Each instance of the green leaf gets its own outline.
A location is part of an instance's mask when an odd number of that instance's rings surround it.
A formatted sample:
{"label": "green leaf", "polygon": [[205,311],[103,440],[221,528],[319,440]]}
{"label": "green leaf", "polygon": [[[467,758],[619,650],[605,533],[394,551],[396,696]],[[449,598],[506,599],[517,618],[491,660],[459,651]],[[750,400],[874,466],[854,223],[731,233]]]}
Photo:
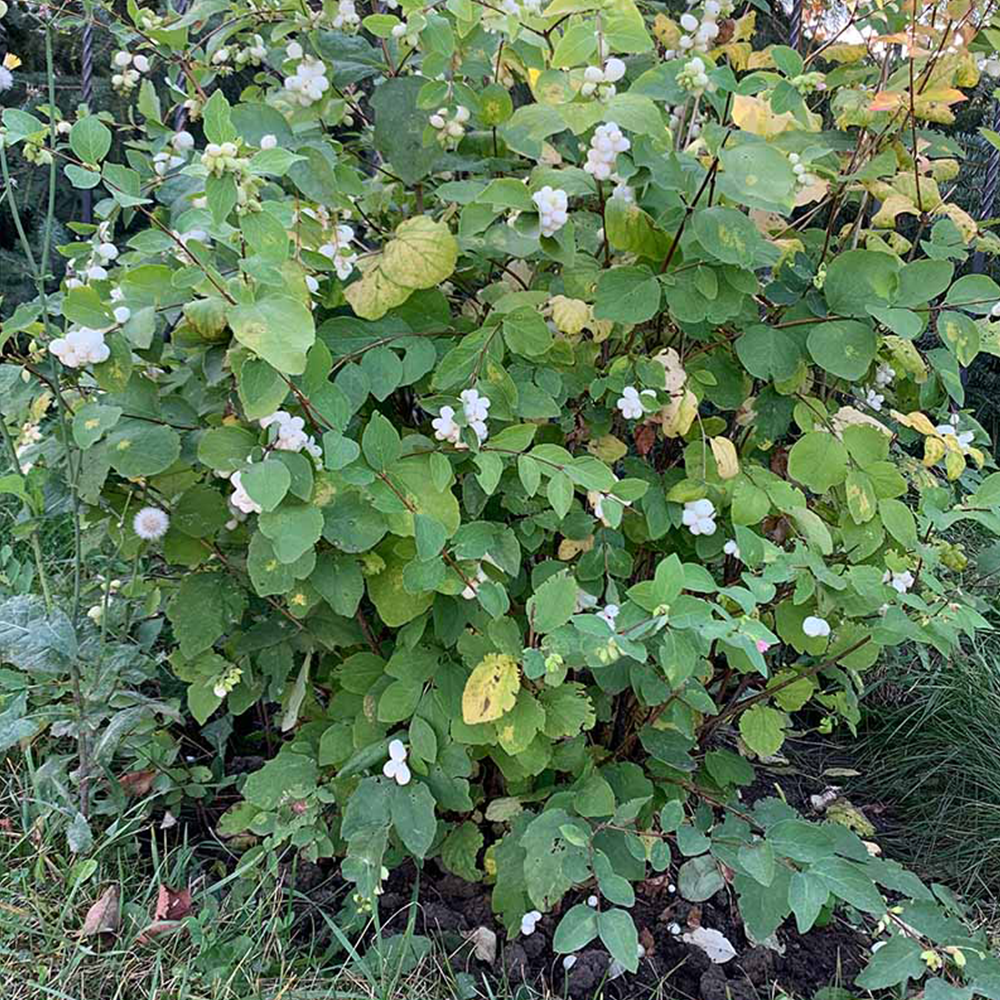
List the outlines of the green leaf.
{"label": "green leaf", "polygon": [[273,458],[249,466],[242,473],[240,480],[241,484],[252,500],[261,506],[265,512],[274,510],[286,495],[291,484],[291,475],[286,465],[278,460]]}
{"label": "green leaf", "polygon": [[482,875],[477,863],[478,855],[484,844],[483,834],[473,822],[467,820],[455,827],[444,840],[441,846],[441,861],[444,867],[469,883],[481,881]]}
{"label": "green leaf", "polygon": [[229,310],[228,320],[237,340],[279,371],[291,375],[301,374],[306,370],[307,353],[315,341],[315,330],[311,311],[299,301],[288,296],[278,294],[266,297],[254,303],[236,305]]}
{"label": "green leaf", "polygon": [[831,313],[839,316],[858,317],[868,317],[869,308],[892,305],[900,285],[899,273],[902,265],[896,256],[876,251],[859,250],[849,250],[834,257],[827,268],[823,289]]}
{"label": "green leaf", "polygon": [[585,904],[576,904],[564,914],[554,932],[552,946],[556,954],[568,954],[580,951],[598,936],[598,914],[595,909]]}
{"label": "green leaf", "polygon": [[884,526],[891,536],[902,545],[907,552],[913,552],[916,548],[918,541],[916,523],[913,515],[909,508],[903,502],[893,499],[885,499],[878,502],[878,509],[880,517]]}
{"label": "green leaf", "polygon": [[62,313],[69,320],[80,325],[98,329],[112,326],[115,322],[114,317],[109,309],[101,300],[96,290],[89,286],[81,286],[70,289],[63,298],[62,307]]}
{"label": "green leaf", "polygon": [[574,492],[573,482],[565,472],[560,471],[553,474],[548,482],[546,496],[553,509],[560,518],[565,517],[572,504]]}
{"label": "green leaf", "polygon": [[[975,315],[985,316],[989,313],[994,303],[1000,299],[1000,286],[986,274],[969,274],[958,279],[949,289],[945,299],[946,304],[962,308]],[[920,303],[928,301],[926,297]]]}
{"label": "green leaf", "polygon": [[543,634],[550,632],[569,621],[574,612],[579,588],[573,576],[565,572],[555,574],[547,579],[528,600],[527,613],[534,629]]}
{"label": "green leaf", "polygon": [[848,467],[848,457],[846,448],[831,432],[813,431],[804,435],[790,449],[788,457],[788,474],[817,494],[823,494],[846,480]]}
{"label": "green leaf", "polygon": [[746,745],[761,758],[772,757],[780,748],[784,742],[787,717],[784,713],[768,705],[755,704],[741,714],[739,722],[740,735]]}
{"label": "green leaf", "polygon": [[400,438],[394,427],[380,412],[376,411],[372,415],[362,435],[362,450],[369,465],[377,472],[385,472],[398,460],[401,450]]}
{"label": "green leaf", "polygon": [[199,440],[197,453],[199,462],[214,470],[226,474],[243,468],[257,442],[257,438],[244,428],[235,426],[225,426],[208,430],[202,434]]}
{"label": "green leaf", "polygon": [[901,933],[896,933],[873,954],[868,964],[855,980],[857,985],[868,990],[881,990],[903,984],[909,979],[920,980],[927,971],[927,966],[921,956],[922,948],[919,942]]}
{"label": "green leaf", "polygon": [[696,211],[692,218],[694,232],[702,246],[707,252],[722,262],[750,269],[774,257],[770,247],[760,234],[753,222],[743,213],[731,208],[714,207]]}
{"label": "green leaf", "polygon": [[829,890],[824,881],[808,871],[794,871],[791,876],[789,887],[788,902],[795,916],[799,933],[804,934],[812,928],[822,909],[829,897]]}
{"label": "green leaf", "polygon": [[633,919],[627,911],[617,908],[603,911],[598,914],[597,927],[600,939],[614,959],[628,971],[633,972],[638,971],[638,936]]}
{"label": "green leaf", "polygon": [[775,859],[774,852],[769,842],[765,840],[759,840],[749,845],[742,845],[738,851],[738,861],[748,875],[763,886],[770,886],[775,876]]}
{"label": "green leaf", "polygon": [[97,186],[103,180],[100,171],[87,169],[74,164],[66,164],[63,169],[66,177],[70,180],[74,187],[81,190],[88,190]]}
{"label": "green leaf", "polygon": [[787,156],[772,146],[756,142],[722,150],[719,158],[722,171],[718,177],[717,186],[721,192],[738,204],[770,211],[787,212],[791,209],[796,183],[796,178]]}
{"label": "green leaf", "polygon": [[315,569],[308,580],[336,614],[346,617],[354,617],[364,591],[364,579],[359,565],[356,559],[330,552],[322,552],[317,557]]}
{"label": "green leaf", "polygon": [[748,372],[756,378],[766,380],[781,381],[791,378],[797,371],[802,355],[799,343],[788,331],[759,324],[750,327],[735,343],[736,354]]}
{"label": "green leaf", "polygon": [[104,405],[97,403],[87,403],[73,414],[73,436],[76,443],[82,450],[90,447],[103,437],[105,433],[115,427],[123,411],[120,407]]}
{"label": "green leaf", "polygon": [[69,137],[70,145],[73,151],[80,159],[89,164],[98,165],[104,159],[111,147],[112,137],[110,130],[94,115],[87,115],[72,126]]}
{"label": "green leaf", "polygon": [[968,366],[974,361],[980,349],[980,331],[976,322],[963,313],[947,310],[940,313],[937,320],[939,336],[953,353],[959,365]]}
{"label": "green leaf", "polygon": [[690,902],[705,902],[726,885],[718,864],[711,855],[706,854],[684,862],[679,868],[677,882],[679,895]]}
{"label": "green leaf", "polygon": [[877,347],[877,339],[870,324],[852,320],[845,320],[819,324],[811,329],[807,342],[808,349],[814,361],[831,374],[852,381],[860,379],[868,369],[874,359]]}
{"label": "green leaf", "polygon": [[298,504],[285,502],[273,510],[265,509],[258,517],[258,528],[270,540],[276,556],[284,564],[294,563],[320,539],[324,525],[324,517],[319,509],[307,504]]}
{"label": "green leaf", "polygon": [[420,76],[397,76],[383,82],[373,90],[371,101],[375,116],[374,147],[390,162],[392,171],[407,185],[412,185],[424,178],[441,156],[440,147],[435,144],[424,146],[423,133],[427,115],[418,108],[418,96],[425,82]]}
{"label": "green leaf", "polygon": [[150,477],[166,470],[179,458],[181,446],[180,436],[173,428],[135,420],[121,421],[108,438],[109,455],[112,467],[121,475],[127,478]]}
{"label": "green leaf", "polygon": [[229,575],[219,572],[186,574],[167,605],[167,616],[173,626],[174,636],[184,657],[190,659],[207,650],[241,619],[246,601],[242,588]]}
{"label": "green leaf", "polygon": [[402,787],[395,784],[390,793],[390,809],[393,825],[397,834],[404,845],[417,859],[424,859],[434,840],[437,829],[437,823],[435,817],[435,800],[426,784],[411,781],[408,785]]}
{"label": "green leaf", "polygon": [[623,323],[632,324],[644,322],[652,318],[660,307],[660,283],[649,269],[637,267],[617,267],[600,273],[597,284],[594,316],[598,319],[608,319]]}
{"label": "green leaf", "polygon": [[216,88],[202,110],[202,118],[205,136],[208,142],[219,144],[236,141],[239,137],[231,120],[231,109],[228,101],[222,89]]}
{"label": "green leaf", "polygon": [[283,749],[276,757],[269,761],[261,768],[248,775],[242,791],[245,799],[262,810],[274,810],[279,806],[314,794],[319,778],[317,765],[313,757]]}
{"label": "green leaf", "polygon": [[0,661],[8,663],[31,674],[61,674],[78,653],[76,633],[68,616],[56,607],[50,613],[41,597],[30,595],[9,598],[0,604]]}
{"label": "green leaf", "polygon": [[523,308],[512,311],[503,318],[504,339],[511,352],[526,357],[534,357],[545,353],[552,346],[553,336],[544,319],[534,308]]}
{"label": "green leaf", "polygon": [[244,413],[248,420],[258,420],[273,413],[280,408],[289,391],[288,383],[275,368],[265,361],[257,358],[250,357],[245,359],[238,370],[237,381],[240,400],[243,405]]}
{"label": "green leaf", "polygon": [[814,864],[810,871],[821,879],[832,893],[856,908],[882,917],[886,910],[886,904],[870,876],[857,864],[839,857],[830,857]]}

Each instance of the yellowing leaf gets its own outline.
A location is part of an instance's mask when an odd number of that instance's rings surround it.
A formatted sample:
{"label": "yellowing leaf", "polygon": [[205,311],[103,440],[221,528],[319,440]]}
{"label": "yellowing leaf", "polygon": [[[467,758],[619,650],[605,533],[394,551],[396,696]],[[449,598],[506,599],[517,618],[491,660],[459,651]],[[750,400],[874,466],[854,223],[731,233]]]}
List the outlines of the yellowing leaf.
{"label": "yellowing leaf", "polygon": [[838,43],[827,47],[823,51],[823,57],[829,61],[848,64],[858,62],[866,57],[868,50],[865,44]]}
{"label": "yellowing leaf", "polygon": [[613,435],[608,434],[589,441],[587,445],[588,452],[610,465],[613,465],[627,454],[628,448],[624,443]]}
{"label": "yellowing leaf", "polygon": [[371,320],[380,319],[390,309],[402,304],[410,295],[413,289],[399,285],[387,278],[382,265],[382,260],[378,258],[368,263],[367,268],[363,266],[364,276],[360,281],[353,282],[343,293],[358,317]]}
{"label": "yellowing leaf", "polygon": [[739,18],[734,21],[733,33],[730,39],[731,42],[747,41],[751,39],[756,29],[756,11],[751,10]]}
{"label": "yellowing leaf", "polygon": [[717,465],[720,477],[725,480],[736,476],[739,472],[739,461],[735,446],[728,438],[720,437],[711,437],[710,442],[711,449]]}
{"label": "yellowing leaf", "polygon": [[900,423],[915,430],[924,435],[936,435],[935,425],[931,421],[925,414],[919,411],[913,411],[908,414],[903,414],[898,411],[892,410],[891,413],[892,417]]}
{"label": "yellowing leaf", "polygon": [[520,670],[517,662],[512,656],[492,653],[487,655],[473,670],[466,683],[462,700],[463,719],[467,725],[497,720],[514,708],[520,684]]}
{"label": "yellowing leaf", "polygon": [[454,270],[458,253],[458,243],[446,224],[424,216],[418,216],[402,222],[396,229],[394,238],[387,243],[384,249],[381,268],[387,280],[409,289],[422,289],[435,287],[451,275]]}
{"label": "yellowing leaf", "polygon": [[682,436],[687,433],[696,418],[698,410],[697,397],[689,390],[685,389],[682,394],[675,395],[669,404],[661,409],[660,416],[661,425],[665,436],[671,438]]}
{"label": "yellowing leaf", "polygon": [[[733,119],[741,129],[766,138],[771,138],[787,130],[802,130],[802,125],[791,112],[774,113],[768,101],[764,98],[742,95],[734,95],[732,113]],[[807,111],[809,124],[807,131],[820,131],[822,121],[818,115]],[[751,56],[749,68],[753,68],[753,56]]]}
{"label": "yellowing leaf", "polygon": [[567,561],[574,558],[581,553],[591,551],[594,545],[594,537],[591,535],[584,539],[580,540],[565,538],[560,542],[557,555],[560,560]]}
{"label": "yellowing leaf", "polygon": [[926,467],[930,467],[937,463],[945,454],[947,449],[945,443],[940,437],[934,436],[927,436],[924,441],[924,453],[923,462]]}

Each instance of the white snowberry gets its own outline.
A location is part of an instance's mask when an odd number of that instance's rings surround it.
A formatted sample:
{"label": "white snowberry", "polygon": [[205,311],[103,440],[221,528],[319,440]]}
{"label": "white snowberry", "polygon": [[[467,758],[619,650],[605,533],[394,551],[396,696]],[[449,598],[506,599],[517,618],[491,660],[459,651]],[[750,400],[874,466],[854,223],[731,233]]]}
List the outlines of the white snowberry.
{"label": "white snowberry", "polygon": [[686,502],[682,516],[682,522],[689,530],[692,535],[704,535],[709,536],[715,533],[716,527],[714,506],[710,500],[705,498],[697,500]]}
{"label": "white snowberry", "polygon": [[831,628],[829,624],[825,619],[815,616],[810,615],[803,620],[802,629],[803,633],[808,637],[812,638],[827,637],[831,634]]}
{"label": "white snowberry", "polygon": [[397,785],[404,786],[411,781],[411,771],[406,763],[408,752],[403,742],[397,739],[391,740],[388,747],[389,757],[383,767],[383,774],[396,781]]}

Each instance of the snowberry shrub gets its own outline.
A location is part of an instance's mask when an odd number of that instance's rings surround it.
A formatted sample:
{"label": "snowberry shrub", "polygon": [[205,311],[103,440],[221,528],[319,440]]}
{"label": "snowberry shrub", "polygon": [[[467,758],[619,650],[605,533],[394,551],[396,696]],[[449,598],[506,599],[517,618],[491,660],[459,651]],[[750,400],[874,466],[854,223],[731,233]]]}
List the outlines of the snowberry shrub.
{"label": "snowberry shrub", "polygon": [[623,969],[637,968],[633,884],[668,870],[688,901],[732,892],[752,940],[765,943],[788,918],[804,933],[835,906],[848,909],[886,939],[858,984],[877,989],[933,972],[942,991],[965,972],[985,989],[992,960],[940,907],[951,905],[837,822],[804,819],[777,797],[742,805],[738,793],[792,732],[854,726],[865,674],[886,646],[919,642],[946,653],[985,622],[961,580],[965,560],[946,533],[961,518],[1000,533],[1000,485],[985,432],[963,410],[962,370],[982,351],[1000,354],[994,281],[962,271],[972,249],[994,254],[1000,245],[943,192],[961,150],[933,130],[975,86],[998,38],[971,3],[861,6],[853,24],[870,45],[807,34],[809,58],[786,46],[754,47],[755,11],[707,0],[676,21],[625,0],[389,2],[291,8],[243,0],[195,0],[185,13],[158,14],[129,0],[128,20],[113,25],[128,115],[80,108],[67,132],[54,106],[4,112],[3,165],[19,156],[92,193],[96,218],[59,249],[68,272],[5,322],[4,412],[45,428],[16,442],[30,482],[75,496],[89,542],[149,567],[125,586],[152,622],[167,616],[170,671],[187,686],[187,709],[200,724],[262,708],[285,737],[279,753],[247,779],[218,832],[248,838],[263,861],[286,844],[313,858],[337,856],[355,889],[340,919],[363,922],[389,870],[409,856],[493,885],[494,907],[511,934],[560,908],[555,948],[570,953],[599,937]]}

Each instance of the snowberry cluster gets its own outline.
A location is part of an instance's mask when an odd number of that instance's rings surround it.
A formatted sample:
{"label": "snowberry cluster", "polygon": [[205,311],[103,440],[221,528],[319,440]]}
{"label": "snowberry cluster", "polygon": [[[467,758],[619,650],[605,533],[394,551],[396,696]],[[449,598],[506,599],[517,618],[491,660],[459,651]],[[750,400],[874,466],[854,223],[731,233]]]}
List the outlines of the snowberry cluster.
{"label": "snowberry cluster", "polygon": [[411,773],[406,761],[409,754],[405,745],[400,739],[393,739],[388,746],[389,758],[383,766],[383,774],[401,786],[407,785],[411,779]]}
{"label": "snowberry cluster", "polygon": [[277,432],[272,443],[275,449],[297,453],[306,450],[314,459],[319,460],[322,456],[322,450],[313,437],[305,433],[303,417],[293,416],[284,410],[279,410],[259,420],[259,425],[266,429],[276,424]]}
{"label": "snowberry cluster", "polygon": [[218,676],[213,685],[213,692],[216,697],[220,698],[224,698],[239,684],[242,677],[242,669],[235,666],[231,666],[223,673]]}
{"label": "snowberry cluster", "polygon": [[581,88],[581,94],[586,97],[592,96],[596,92],[600,99],[607,100],[615,96],[616,92],[615,84],[623,78],[627,69],[623,61],[612,56],[604,64],[603,68],[598,66],[588,66],[584,73],[584,83]]}
{"label": "snowberry cluster", "polygon": [[597,127],[591,140],[584,169],[598,180],[608,180],[615,171],[617,155],[628,150],[631,144],[624,136],[615,122],[608,122]]}
{"label": "snowberry cluster", "polygon": [[[477,389],[466,389],[460,395],[465,425],[472,428],[481,444],[488,438],[488,428],[486,423],[491,402],[489,398],[480,395]],[[462,425],[455,421],[456,411],[452,406],[442,406],[439,416],[432,421],[436,439],[450,442],[460,449],[466,448],[465,444],[460,440]]]}
{"label": "snowberry cluster", "polygon": [[286,48],[287,59],[299,61],[294,74],[284,79],[284,86],[298,104],[305,107],[322,100],[323,96],[330,87],[325,64],[311,55],[305,55],[301,45],[297,42],[290,42]]}
{"label": "snowberry cluster", "polygon": [[971,430],[962,432],[958,432],[959,415],[954,413],[949,419],[949,423],[940,425],[935,428],[936,433],[943,437],[953,437],[963,452],[971,445],[975,437],[975,432]]}
{"label": "snowberry cluster", "polygon": [[915,576],[908,570],[900,572],[887,570],[883,576],[883,583],[887,583],[899,594],[904,594],[915,584]]}
{"label": "snowberry cluster", "polygon": [[158,177],[164,177],[171,171],[181,166],[186,162],[184,157],[171,152],[168,149],[154,154],[152,162],[154,171]]}
{"label": "snowberry cluster", "polygon": [[[124,305],[118,305],[113,308],[113,314],[117,323],[123,324],[131,318],[131,311],[129,307]],[[111,290],[110,297],[113,302],[122,302],[124,298],[124,293],[121,288],[116,287]]]}
{"label": "snowberry cluster", "polygon": [[825,91],[827,86],[824,73],[819,72],[811,72],[798,75],[789,81],[792,86],[803,96],[807,96],[816,92]]}
{"label": "snowberry cluster", "polygon": [[99,281],[108,279],[108,267],[119,255],[119,250],[110,240],[110,224],[106,222],[100,225],[92,243],[92,253],[85,259],[70,262],[67,266],[66,286],[70,289],[80,287],[87,281]]}
{"label": "snowberry cluster", "polygon": [[682,522],[689,530],[692,535],[713,535],[716,529],[716,511],[712,502],[706,498],[697,500],[685,502],[682,517]]}
{"label": "snowberry cluster", "polygon": [[239,148],[236,143],[228,141],[221,144],[215,143],[208,143],[201,157],[201,162],[211,175],[221,176],[227,172],[238,172],[244,169],[248,163],[247,159],[239,156]]}
{"label": "snowberry cluster", "polygon": [[351,245],[355,235],[352,227],[345,224],[340,224],[335,226],[331,239],[317,248],[320,254],[332,261],[338,276],[342,281],[352,274],[358,254],[351,251]]}
{"label": "snowberry cluster", "polygon": [[548,237],[552,236],[565,225],[568,218],[568,197],[565,190],[553,188],[549,185],[545,185],[531,197],[538,208],[542,235]]}
{"label": "snowberry cluster", "polygon": [[54,339],[49,346],[49,350],[65,366],[71,368],[79,368],[87,364],[96,364],[106,361],[110,355],[110,350],[104,340],[104,331],[87,327],[80,327],[68,332],[65,337]]}
{"label": "snowberry cluster", "polygon": [[471,116],[468,108],[462,105],[458,105],[453,116],[449,117],[448,109],[443,107],[429,117],[429,124],[436,130],[438,141],[443,145],[455,145],[465,135],[465,125]]}
{"label": "snowberry cluster", "polygon": [[820,617],[810,615],[805,618],[802,623],[802,631],[808,637],[812,638],[829,637],[831,633],[831,627],[827,621]]}
{"label": "snowberry cluster", "polygon": [[250,44],[242,48],[226,46],[222,46],[215,51],[211,58],[211,63],[216,72],[221,76],[229,75],[234,69],[240,69],[247,65],[258,66],[262,64],[267,55],[267,49],[261,36],[255,33]]}
{"label": "snowberry cluster", "polygon": [[138,84],[142,75],[148,72],[150,67],[149,60],[145,55],[139,54],[133,55],[126,50],[121,50],[114,54],[112,61],[113,74],[111,80],[113,88],[120,93],[128,95]]}
{"label": "snowberry cluster", "polygon": [[980,55],[977,59],[977,65],[981,73],[985,73],[994,78],[1000,77],[1000,55],[993,54],[987,57]]}
{"label": "snowberry cluster", "polygon": [[393,26],[391,34],[394,39],[412,49],[417,47],[419,40],[419,30],[415,24],[412,24],[407,20]]}
{"label": "snowberry cluster", "polygon": [[622,391],[622,396],[618,399],[616,406],[626,420],[633,420],[641,418],[645,412],[642,396],[650,397],[651,401],[655,404],[656,400],[655,390],[645,389],[640,392],[633,386],[626,386]]}
{"label": "snowberry cluster", "polygon": [[696,55],[686,63],[677,75],[677,84],[695,96],[699,96],[707,90],[711,91],[715,89],[715,85],[708,78],[705,61]]}
{"label": "snowberry cluster", "polygon": [[814,174],[808,171],[808,167],[802,163],[799,154],[793,152],[788,154],[789,161],[792,165],[793,172],[795,175],[797,184],[801,187],[809,187],[818,183],[820,179]]}
{"label": "snowberry cluster", "polygon": [[687,131],[691,139],[699,136],[705,121],[705,114],[697,108],[691,110],[690,117],[686,115],[687,108],[683,104],[670,107],[668,124],[672,132],[677,133],[687,120]]}
{"label": "snowberry cluster", "polygon": [[263,508],[250,497],[242,483],[242,476],[240,471],[234,471],[229,478],[234,490],[229,499],[231,505],[244,514],[261,513]]}
{"label": "snowberry cluster", "polygon": [[360,26],[361,20],[355,8],[354,0],[339,0],[337,7],[337,13],[332,22],[333,28],[347,32],[356,30]]}
{"label": "snowberry cluster", "polygon": [[878,392],[876,388],[868,387],[866,390],[863,402],[872,409],[877,412],[881,411],[885,398],[884,394]]}
{"label": "snowberry cluster", "polygon": [[896,371],[890,365],[882,363],[878,367],[875,374],[875,383],[877,387],[882,388],[891,385],[896,376]]}
{"label": "snowberry cluster", "polygon": [[680,17],[680,26],[683,32],[678,41],[678,47],[681,54],[691,51],[702,52],[707,52],[718,35],[720,30],[716,20],[723,11],[722,4],[716,0],[706,0],[700,22],[698,17],[689,11]]}

